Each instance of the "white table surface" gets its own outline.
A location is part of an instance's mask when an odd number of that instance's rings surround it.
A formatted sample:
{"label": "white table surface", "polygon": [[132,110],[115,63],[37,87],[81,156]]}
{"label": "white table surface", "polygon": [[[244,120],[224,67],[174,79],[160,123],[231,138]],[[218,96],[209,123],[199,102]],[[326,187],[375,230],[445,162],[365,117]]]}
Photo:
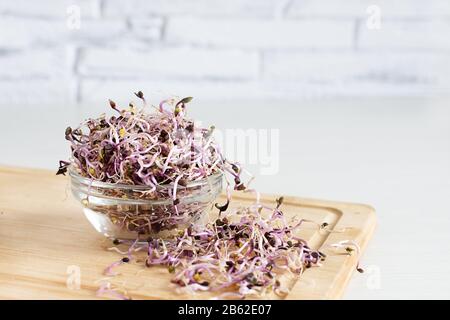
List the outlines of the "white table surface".
{"label": "white table surface", "polygon": [[[280,103],[210,103],[194,100],[189,106],[191,115],[207,124],[214,124],[218,128],[231,128],[280,129],[280,169],[277,175],[257,176],[254,186],[263,192],[366,203],[375,207],[378,215],[378,228],[362,259],[362,264],[368,271],[363,274],[355,273],[344,298],[349,299],[369,299],[450,298],[450,141],[450,99],[390,99],[315,101]],[[56,169],[58,160],[67,158],[67,145],[64,139],[64,129],[69,125],[76,126],[82,119],[108,110],[107,103],[94,106],[37,106],[31,107],[1,106],[0,164]],[[250,166],[257,174],[259,167]]]}

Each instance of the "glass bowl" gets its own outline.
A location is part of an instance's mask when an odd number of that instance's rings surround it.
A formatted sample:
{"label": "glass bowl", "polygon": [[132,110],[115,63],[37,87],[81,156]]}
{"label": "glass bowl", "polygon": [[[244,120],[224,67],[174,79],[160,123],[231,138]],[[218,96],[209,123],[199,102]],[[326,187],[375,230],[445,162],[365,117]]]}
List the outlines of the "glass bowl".
{"label": "glass bowl", "polygon": [[203,224],[207,222],[207,213],[212,206],[213,202],[222,191],[222,183],[223,177],[222,173],[218,173],[201,180],[189,183],[185,186],[177,185],[177,202],[173,200],[172,195],[173,185],[169,184],[153,190],[148,186],[105,183],[93,180],[82,176],[72,166],[68,169],[71,180],[71,190],[76,199],[81,202],[84,214],[96,230],[107,237],[115,239],[145,239],[149,237],[165,238],[170,237],[193,224]]}

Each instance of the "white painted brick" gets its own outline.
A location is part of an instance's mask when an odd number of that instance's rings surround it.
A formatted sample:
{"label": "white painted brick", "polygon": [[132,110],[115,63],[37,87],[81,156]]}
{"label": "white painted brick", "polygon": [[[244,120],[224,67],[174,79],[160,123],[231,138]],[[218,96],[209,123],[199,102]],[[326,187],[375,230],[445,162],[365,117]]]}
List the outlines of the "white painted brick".
{"label": "white painted brick", "polygon": [[294,0],[289,7],[287,15],[291,17],[363,17],[368,15],[367,8],[371,5],[377,5],[381,11],[381,17],[409,17],[444,16],[450,14],[450,1],[446,0],[429,0],[425,1],[397,0],[347,0],[343,1],[329,0]]}
{"label": "white painted brick", "polygon": [[285,82],[277,81],[273,82],[264,83],[266,90],[265,94],[273,99],[285,101],[287,100],[314,99],[352,97],[364,97],[368,98],[373,97],[433,97],[439,94],[448,95],[450,92],[450,86],[441,87],[432,84],[416,83],[370,82],[330,83],[319,83],[291,82]]}
{"label": "white painted brick", "polygon": [[80,29],[76,29],[70,30],[65,24],[61,31],[61,35],[68,41],[74,41],[92,43],[105,42],[111,39],[122,39],[126,38],[127,34],[127,28],[126,21],[113,19],[91,20],[86,19],[81,21]]}
{"label": "white painted brick", "polygon": [[2,0],[0,3],[0,14],[47,18],[59,18],[64,19],[67,15],[67,9],[71,6],[77,6],[80,10],[81,18],[92,18],[100,16],[100,0],[41,0],[37,1],[23,0]]}
{"label": "white painted brick", "polygon": [[60,32],[56,31],[58,30],[66,29],[64,22],[58,22],[58,23],[41,20],[21,19],[9,17],[3,17],[0,20],[0,48],[18,48],[27,46],[44,41],[54,41],[55,38],[60,38]]}
{"label": "white painted brick", "polygon": [[82,56],[79,70],[82,75],[113,77],[146,78],[160,79],[165,78],[181,78],[190,79],[194,78],[241,79],[255,78],[257,75],[259,58],[257,54],[252,52],[243,52],[236,50],[226,50],[220,51],[204,49],[177,48],[164,48],[145,51],[138,51],[125,49],[121,50],[88,49]]}
{"label": "white painted brick", "polygon": [[104,10],[106,16],[115,17],[121,17],[126,14],[133,17],[140,16],[159,15],[172,16],[191,16],[214,17],[272,17],[283,1],[277,0],[224,0],[190,0],[188,1],[182,0],[108,0],[105,1]]}
{"label": "white painted brick", "polygon": [[130,19],[130,23],[132,30],[133,35],[134,35],[140,39],[147,40],[159,40],[161,37],[162,28],[165,21],[161,18],[155,17],[150,18],[144,18]]}
{"label": "white painted brick", "polygon": [[258,81],[177,81],[154,81],[127,79],[112,80],[90,79],[83,79],[81,83],[81,104],[91,103],[88,105],[99,114],[108,108],[108,99],[112,99],[120,105],[127,105],[131,101],[139,102],[133,93],[141,89],[150,102],[155,104],[164,98],[178,96],[178,97],[191,96],[200,103],[210,101],[227,101],[231,102],[240,101],[279,101],[336,97],[379,97],[430,96],[441,93],[450,94],[450,85],[442,86],[437,84],[417,82],[412,83],[406,82],[401,83],[380,81],[359,81],[331,83],[319,83],[299,81],[276,81],[272,80]]}
{"label": "white painted brick", "polygon": [[131,101],[139,102],[133,93],[141,89],[150,102],[154,104],[167,97],[176,97],[193,96],[195,101],[220,100],[224,100],[231,101],[237,99],[249,99],[249,97],[257,97],[261,98],[265,97],[264,89],[261,84],[255,81],[207,81],[201,80],[197,81],[161,80],[147,80],[125,79],[108,80],[90,79],[82,79],[80,92],[82,103],[89,102],[99,102],[100,108],[106,105],[109,98],[113,99],[117,103],[121,105],[127,105]]}
{"label": "white painted brick", "polygon": [[0,55],[0,64],[3,68],[0,68],[0,79],[6,79],[11,80],[20,79],[37,78],[44,79],[54,77],[60,78],[67,75],[71,70],[71,65],[72,63],[70,53],[63,50],[43,50],[29,50],[22,52],[7,52]]}
{"label": "white painted brick", "polygon": [[305,81],[326,83],[339,80],[352,75],[360,62],[359,55],[355,53],[331,52],[281,52],[269,52],[264,54],[263,64],[264,76],[267,79],[271,79],[296,81],[300,80]]}
{"label": "white painted brick", "polygon": [[16,81],[4,80],[0,80],[0,105],[22,107],[25,105],[44,104],[69,103],[74,102],[71,99],[71,91],[70,82],[63,81],[60,79],[53,78],[51,79],[25,79]]}
{"label": "white painted brick", "polygon": [[358,43],[358,48],[380,49],[378,48],[413,49],[421,50],[424,49],[450,49],[450,21],[446,20],[418,21],[404,20],[406,21],[382,21],[380,29],[368,29],[365,25],[361,25],[359,32]]}
{"label": "white painted brick", "polygon": [[200,45],[233,46],[267,48],[296,48],[300,47],[315,48],[351,48],[353,39],[354,23],[350,21],[311,20],[303,21],[256,20],[226,19],[201,19],[179,18],[177,19],[169,19],[166,29],[167,40],[171,43],[189,43]]}
{"label": "white painted brick", "polygon": [[357,83],[380,84],[416,85],[418,84],[433,87],[444,87],[450,83],[450,60],[447,53],[420,53],[398,52],[393,53],[385,52],[372,52],[324,53],[267,53],[264,57],[265,79],[296,82],[313,83],[328,85],[333,85]]}
{"label": "white painted brick", "polygon": [[112,19],[104,20],[82,20],[80,29],[69,29],[65,20],[51,20],[35,19],[11,17],[7,16],[0,19],[0,48],[12,49],[32,46],[35,45],[45,46],[63,43],[63,44],[72,41],[86,42],[101,41],[122,35],[126,32],[126,21],[117,21]]}
{"label": "white painted brick", "polygon": [[[77,80],[81,81],[79,96],[83,102],[128,97],[133,100],[132,91],[143,90],[152,96],[193,95],[198,99],[240,100],[269,99],[275,100],[349,96],[417,96],[450,93],[450,59],[448,54],[450,47],[450,0],[344,0],[293,0],[290,6],[284,7],[290,0],[67,0],[1,0],[0,8],[0,104],[62,103],[73,101],[78,92]],[[381,8],[381,30],[368,30],[365,24],[366,8],[374,4]],[[78,5],[81,10],[81,30],[70,30],[67,26],[67,10],[68,5]],[[74,73],[74,52],[82,52],[77,71],[81,74]],[[357,34],[355,29],[357,18],[360,22]],[[281,19],[286,9],[287,19]]]}

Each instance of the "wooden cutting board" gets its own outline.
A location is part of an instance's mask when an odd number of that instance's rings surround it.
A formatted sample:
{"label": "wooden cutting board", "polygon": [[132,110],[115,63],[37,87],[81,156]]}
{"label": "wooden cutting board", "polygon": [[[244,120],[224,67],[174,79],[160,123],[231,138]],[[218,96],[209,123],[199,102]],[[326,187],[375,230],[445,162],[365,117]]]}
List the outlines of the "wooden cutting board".
{"label": "wooden cutting board", "polygon": [[[0,167],[0,299],[96,299],[95,293],[102,281],[106,281],[102,274],[105,267],[121,258],[120,254],[107,249],[113,245],[101,235],[96,232],[83,215],[80,205],[72,198],[68,179],[46,170],[38,170]],[[375,228],[376,220],[374,210],[366,205],[335,202],[289,197],[285,197],[283,208],[285,215],[313,220],[319,223],[327,222],[335,232],[331,233],[319,230],[312,225],[302,225],[301,236],[315,249],[319,249],[328,255],[322,267],[308,269],[299,277],[290,280],[291,289],[286,299],[335,299],[341,297],[355,269],[358,258],[355,253],[348,255],[344,249],[331,248],[330,245],[343,240],[352,240],[359,244],[363,251]],[[206,294],[188,296],[179,294],[169,285],[171,276],[165,267],[144,268],[142,263],[135,262],[118,267],[119,275],[107,281],[120,290],[126,290],[126,294],[134,299],[174,299],[211,298]],[[240,193],[234,196],[235,205],[253,202],[252,196]],[[262,197],[263,202],[273,204],[277,196],[270,195]]]}

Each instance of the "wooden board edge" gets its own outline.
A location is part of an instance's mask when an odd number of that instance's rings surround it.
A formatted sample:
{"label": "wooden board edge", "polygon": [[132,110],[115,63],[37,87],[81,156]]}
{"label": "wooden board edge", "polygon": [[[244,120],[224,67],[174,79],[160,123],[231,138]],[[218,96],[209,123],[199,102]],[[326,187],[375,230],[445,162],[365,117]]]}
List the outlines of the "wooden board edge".
{"label": "wooden board edge", "polygon": [[[361,247],[361,254],[358,258],[356,255],[350,256],[342,256],[342,262],[335,271],[336,276],[330,284],[327,291],[323,293],[322,299],[336,300],[342,298],[350,280],[356,268],[358,262],[364,254],[366,248],[376,228],[377,219],[375,209],[369,205],[361,204],[355,204],[344,202],[340,202],[328,201],[328,204],[337,209],[342,211],[343,215],[336,226],[338,229],[346,225],[345,216],[355,212],[365,215],[364,224],[357,234],[354,237],[346,239],[355,241]],[[308,273],[301,275],[302,279],[296,283],[286,298],[289,300],[297,300],[301,299],[308,300],[314,300],[318,299],[318,294],[311,291],[305,292],[301,286],[310,281]],[[325,251],[324,247],[338,242],[339,235],[335,235],[331,234],[320,250]],[[317,200],[309,199],[313,204],[318,204]],[[320,274],[320,267],[313,271]]]}
{"label": "wooden board edge", "polygon": [[[357,263],[363,258],[364,254],[369,243],[374,234],[377,227],[377,221],[375,211],[373,215],[373,220],[371,226],[367,228],[367,232],[366,230],[365,235],[366,236],[361,239],[359,244],[361,248],[361,255],[358,257],[350,257],[352,262],[351,263],[351,271],[346,274],[343,277],[341,281],[344,285],[340,287],[336,287],[336,292],[330,292],[329,299],[342,299],[344,296],[347,289],[349,283],[353,275],[357,276],[360,275],[356,270]],[[365,267],[362,265],[363,269]]]}

